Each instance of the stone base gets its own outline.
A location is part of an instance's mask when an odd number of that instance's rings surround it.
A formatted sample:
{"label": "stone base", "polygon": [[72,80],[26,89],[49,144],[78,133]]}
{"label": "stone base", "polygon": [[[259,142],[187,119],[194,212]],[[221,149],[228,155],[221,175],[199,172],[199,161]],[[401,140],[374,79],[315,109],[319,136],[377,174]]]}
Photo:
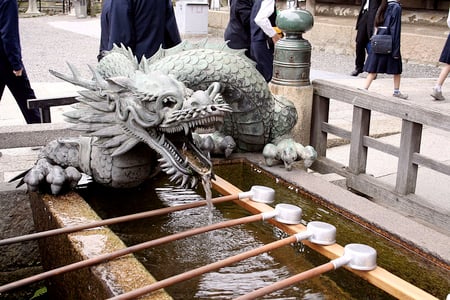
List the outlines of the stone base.
{"label": "stone base", "polygon": [[[133,255],[127,255],[104,263],[79,269],[52,277],[49,282],[48,291],[52,299],[104,299],[140,288],[155,282],[153,277]],[[93,229],[73,233],[66,235],[58,235],[40,240],[39,245],[43,266],[47,270],[70,264],[122,249],[127,246],[107,227],[98,227]],[[30,194],[32,211],[37,230],[41,231],[99,221],[100,219],[90,207],[77,193],[72,192],[65,195],[57,196],[45,195],[34,193]],[[150,294],[139,299],[173,299],[161,289]]]}
{"label": "stone base", "polygon": [[292,131],[292,136],[295,141],[305,146],[310,144],[310,139],[311,119],[312,109],[313,89],[312,85],[304,86],[300,87],[286,86],[270,83],[269,82],[269,87],[271,91],[274,95],[281,95],[294,103],[298,115],[298,119],[296,124]]}

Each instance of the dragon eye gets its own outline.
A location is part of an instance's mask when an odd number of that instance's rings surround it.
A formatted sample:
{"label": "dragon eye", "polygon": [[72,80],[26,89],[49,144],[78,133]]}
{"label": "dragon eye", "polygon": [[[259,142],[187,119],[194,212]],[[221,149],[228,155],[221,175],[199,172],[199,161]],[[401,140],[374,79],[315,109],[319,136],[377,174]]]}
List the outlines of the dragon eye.
{"label": "dragon eye", "polygon": [[167,97],[163,99],[162,102],[164,108],[173,108],[177,103],[177,101],[171,97]]}

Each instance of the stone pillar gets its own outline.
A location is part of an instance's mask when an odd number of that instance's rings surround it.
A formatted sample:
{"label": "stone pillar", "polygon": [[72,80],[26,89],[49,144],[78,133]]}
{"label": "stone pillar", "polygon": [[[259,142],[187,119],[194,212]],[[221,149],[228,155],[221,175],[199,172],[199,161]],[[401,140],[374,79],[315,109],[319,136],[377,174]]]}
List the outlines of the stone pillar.
{"label": "stone pillar", "polygon": [[303,145],[310,145],[310,139],[311,117],[312,107],[313,89],[311,85],[299,87],[293,86],[285,86],[272,83],[269,83],[269,87],[271,91],[274,95],[281,95],[293,102],[297,111],[298,117],[297,122],[292,131],[292,138],[297,142]]}
{"label": "stone pillar", "polygon": [[296,124],[292,131],[292,136],[296,142],[309,146],[310,138],[311,119],[312,109],[313,89],[310,83],[309,75],[310,71],[311,46],[307,40],[303,39],[302,34],[313,27],[313,16],[306,10],[295,7],[280,12],[277,17],[276,24],[279,29],[283,31],[284,37],[275,45],[273,75],[272,81],[268,84],[273,94],[282,96],[293,102],[298,114],[298,119]]}

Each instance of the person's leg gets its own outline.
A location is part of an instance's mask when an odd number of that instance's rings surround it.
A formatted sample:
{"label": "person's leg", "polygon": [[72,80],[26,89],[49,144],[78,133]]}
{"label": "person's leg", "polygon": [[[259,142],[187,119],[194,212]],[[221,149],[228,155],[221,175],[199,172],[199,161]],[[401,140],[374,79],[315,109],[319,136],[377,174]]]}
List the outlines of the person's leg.
{"label": "person's leg", "polygon": [[450,72],[450,64],[445,64],[442,68],[439,76],[435,86],[434,86],[431,94],[430,95],[435,99],[433,100],[437,100],[441,101],[446,99],[445,98],[442,94],[442,86],[448,76],[448,75]]}
{"label": "person's leg", "polygon": [[438,78],[436,85],[439,89],[439,91],[440,91],[443,84],[448,76],[448,75],[450,72],[450,64],[445,64],[442,69]]}
{"label": "person's leg", "polygon": [[355,54],[356,55],[355,60],[355,70],[350,74],[353,76],[357,76],[362,73],[366,57],[366,51],[368,41],[367,32],[366,27],[367,29],[367,13],[362,16],[360,21],[356,35]]}
{"label": "person's leg", "polygon": [[394,90],[399,90],[400,86],[401,75],[399,74],[394,74],[393,76],[394,86]]}
{"label": "person's leg", "polygon": [[34,91],[31,87],[29,80],[26,73],[25,68],[21,76],[17,77],[12,74],[8,76],[6,84],[14,97],[24,117],[27,124],[36,123],[41,123],[41,119],[40,114],[38,109],[27,109],[27,100],[36,98]]}
{"label": "person's leg", "polygon": [[273,49],[269,45],[267,41],[256,41],[251,43],[251,54],[252,58],[256,61],[257,65],[256,66],[257,70],[261,73],[267,82],[271,80],[273,72]]}
{"label": "person's leg", "polygon": [[377,74],[378,73],[368,73],[368,74],[365,81],[364,88],[364,89],[368,90],[373,80],[376,78]]}
{"label": "person's leg", "polygon": [[408,97],[408,95],[400,92],[400,88],[401,74],[394,74],[393,77],[394,85],[394,89],[393,96],[399,98],[403,99],[407,99]]}

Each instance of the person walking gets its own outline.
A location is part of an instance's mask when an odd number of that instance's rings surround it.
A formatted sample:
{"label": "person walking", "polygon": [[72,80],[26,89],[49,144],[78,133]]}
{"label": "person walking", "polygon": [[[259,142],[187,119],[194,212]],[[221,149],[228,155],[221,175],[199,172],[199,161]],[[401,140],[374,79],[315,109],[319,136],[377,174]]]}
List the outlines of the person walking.
{"label": "person walking", "polygon": [[38,109],[27,109],[27,100],[36,98],[34,91],[31,87],[22,59],[19,31],[19,25],[18,6],[16,0],[0,0],[0,100],[2,96],[6,85],[16,101],[27,124],[36,123],[41,123],[41,117]]}
{"label": "person walking", "polygon": [[[441,71],[435,86],[432,91],[431,95],[434,99],[435,100],[441,101],[445,100],[445,98],[442,94],[442,86],[444,83],[450,72],[450,33],[447,38],[446,42],[440,56],[439,61],[440,62],[444,64]],[[449,9],[449,13],[447,19],[447,24],[450,29],[450,7]]]}
{"label": "person walking", "polygon": [[363,69],[366,58],[366,50],[368,54],[368,46],[370,39],[374,32],[374,24],[375,16],[382,0],[363,0],[361,4],[360,10],[358,15],[355,29],[357,30],[355,42],[356,42],[355,47],[355,69],[351,72],[350,76],[357,76],[364,71]]}
{"label": "person walking", "polygon": [[108,45],[106,50],[111,50],[114,44],[118,45],[122,44],[131,48],[136,57],[141,60],[143,56],[149,58],[158,51],[161,47],[166,49],[173,47],[181,42],[181,39],[175,17],[172,0],[115,0],[110,2],[109,11],[109,24],[105,23],[109,28],[102,28],[101,31],[109,32]]}
{"label": "person walking", "polygon": [[253,0],[230,0],[230,12],[229,21],[225,30],[224,35],[224,40],[228,42],[227,44],[230,48],[235,49],[245,49],[245,53],[247,57],[250,57],[250,20],[253,3]]}
{"label": "person walking", "polygon": [[99,53],[97,57],[98,61],[99,61],[106,55],[108,48],[109,50],[110,26],[110,11],[111,1],[113,0],[103,0],[100,20],[101,32],[100,38]]}
{"label": "person walking", "polygon": [[392,39],[392,51],[388,54],[380,54],[370,51],[363,70],[368,72],[365,83],[364,88],[368,89],[378,73],[393,74],[394,88],[393,96],[402,99],[407,99],[408,95],[400,92],[400,84],[402,69],[402,61],[400,49],[401,27],[401,19],[402,9],[398,0],[382,0],[375,19],[376,34],[386,35],[390,35]]}
{"label": "person walking", "polygon": [[275,24],[276,14],[275,0],[255,0],[252,9],[250,23],[251,40],[250,51],[252,59],[256,61],[256,68],[264,77],[267,83],[272,79],[273,71],[274,46],[277,41],[280,40],[280,37],[274,28]]}

